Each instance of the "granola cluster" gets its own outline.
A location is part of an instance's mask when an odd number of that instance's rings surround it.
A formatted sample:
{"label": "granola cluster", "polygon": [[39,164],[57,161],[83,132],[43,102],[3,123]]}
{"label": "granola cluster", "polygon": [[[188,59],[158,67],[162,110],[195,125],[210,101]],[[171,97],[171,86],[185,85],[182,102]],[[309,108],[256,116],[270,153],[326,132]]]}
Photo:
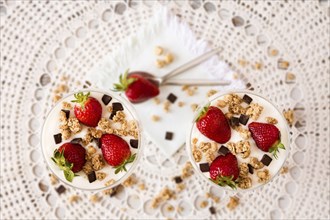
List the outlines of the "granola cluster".
{"label": "granola cluster", "polygon": [[61,131],[62,137],[65,140],[69,139],[72,135],[80,132],[82,128],[81,124],[80,123],[77,118],[72,117],[68,118],[65,112],[61,110],[60,113],[59,119],[60,121],[60,125],[59,127]]}
{"label": "granola cluster", "polygon": [[265,183],[269,181],[270,177],[269,170],[267,169],[265,169],[257,172],[258,180],[259,183]]}
{"label": "granola cluster", "polygon": [[257,170],[263,168],[264,166],[264,164],[256,158],[255,157],[251,157],[250,160],[250,164],[253,168]]}
{"label": "granola cluster", "polygon": [[151,205],[152,208],[157,208],[159,205],[165,201],[176,198],[175,193],[174,191],[166,187],[152,200]]}
{"label": "granola cluster", "polygon": [[251,151],[250,146],[250,142],[246,140],[247,141],[240,141],[236,143],[230,142],[229,141],[226,145],[227,147],[231,152],[231,153],[235,155],[239,155],[243,158],[247,158],[250,155]]}
{"label": "granola cluster", "polygon": [[229,210],[233,210],[238,206],[239,202],[239,198],[235,197],[230,197],[230,201],[228,202],[227,207]]}
{"label": "granola cluster", "polygon": [[256,103],[251,103],[247,109],[246,108],[246,112],[245,114],[249,116],[254,120],[257,120],[262,112],[263,111],[263,107],[260,105]]}
{"label": "granola cluster", "polygon": [[156,46],[154,49],[154,51],[155,55],[160,56],[164,55],[162,59],[156,59],[155,65],[159,68],[163,68],[164,66],[168,65],[173,62],[174,58],[174,55],[170,52],[165,53],[166,50],[162,47],[160,46]]}
{"label": "granola cluster", "polygon": [[102,169],[105,165],[105,163],[101,154],[97,154],[96,152],[97,152],[95,148],[94,147],[90,145],[91,146],[88,146],[86,153],[86,162],[83,167],[83,172],[87,174],[87,175],[91,173],[93,171],[98,171]]}

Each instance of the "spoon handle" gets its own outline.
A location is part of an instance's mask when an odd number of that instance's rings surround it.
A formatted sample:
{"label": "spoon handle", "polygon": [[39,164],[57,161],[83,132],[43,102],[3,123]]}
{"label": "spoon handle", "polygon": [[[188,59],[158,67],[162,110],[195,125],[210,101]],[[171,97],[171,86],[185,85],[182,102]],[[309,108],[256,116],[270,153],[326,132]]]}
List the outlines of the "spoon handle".
{"label": "spoon handle", "polygon": [[183,72],[196,66],[214,55],[223,50],[223,48],[222,47],[218,47],[208,52],[203,54],[183,65],[177,68],[166,74],[162,77],[162,81],[164,82],[170,78],[171,78],[179,74],[183,73]]}
{"label": "spoon handle", "polygon": [[220,80],[214,80],[196,79],[169,79],[162,83],[162,85],[174,85],[178,86],[181,85],[198,86],[219,86],[228,85],[232,82],[228,81]]}

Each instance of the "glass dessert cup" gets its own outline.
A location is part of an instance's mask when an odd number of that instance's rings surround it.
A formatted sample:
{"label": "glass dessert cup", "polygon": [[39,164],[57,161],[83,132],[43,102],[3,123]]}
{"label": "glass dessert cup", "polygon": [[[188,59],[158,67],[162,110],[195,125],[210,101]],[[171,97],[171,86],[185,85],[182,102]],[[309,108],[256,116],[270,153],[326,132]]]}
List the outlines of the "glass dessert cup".
{"label": "glass dessert cup", "polygon": [[[228,91],[224,93],[218,93],[210,97],[208,101],[199,106],[196,112],[186,139],[186,149],[193,167],[200,176],[211,184],[222,189],[232,191],[247,191],[259,188],[272,181],[278,174],[286,160],[290,149],[289,130],[286,120],[277,107],[268,100],[256,93],[244,90]],[[210,139],[200,132],[196,124],[199,116],[204,107],[209,105],[219,107],[225,115],[230,126],[231,134],[230,139],[224,143],[218,143]],[[265,119],[268,117],[274,118],[278,121],[275,125],[280,132],[280,141],[286,149],[278,148],[277,160],[272,153],[263,151],[257,147],[256,143],[249,130],[248,125],[253,122],[264,123],[270,124],[270,119]],[[227,154],[227,152],[236,156],[240,173],[238,178],[234,180],[235,186],[230,188],[226,183],[225,186],[220,186],[219,182],[214,182],[211,177],[209,170],[212,163],[216,158]],[[231,109],[232,114],[230,116],[228,105],[221,101],[230,94],[237,94],[242,100],[241,107],[247,109],[254,103],[256,103],[263,107],[261,112],[257,118],[256,115],[249,115],[247,123],[241,115],[245,116],[254,111],[249,111],[234,114]],[[247,141],[249,142],[250,153],[237,151],[239,142],[244,143]],[[216,144],[216,150],[214,151],[215,147],[208,153],[207,148],[201,149],[201,143],[210,143],[210,146]],[[248,173],[244,172],[242,163],[248,168]],[[251,162],[251,158],[256,158],[258,161]],[[251,104],[245,103],[251,101],[249,98],[253,98]],[[246,100],[242,99],[244,95],[247,95]],[[250,136],[246,136],[246,132],[250,132]],[[213,155],[211,160],[207,154]],[[246,183],[247,178],[251,179]],[[265,174],[263,170],[268,170]],[[266,178],[261,178],[266,174]],[[232,119],[234,117],[236,121]]]}
{"label": "glass dessert cup", "polygon": [[[128,178],[132,174],[138,163],[142,153],[142,130],[136,113],[131,104],[119,95],[112,92],[105,91],[94,89],[85,89],[70,93],[57,102],[48,114],[43,125],[41,135],[41,147],[44,158],[49,168],[56,177],[62,182],[70,186],[81,190],[96,191],[103,190],[116,187]],[[87,134],[92,127],[85,125],[80,122],[81,131],[74,133],[68,137],[63,137],[60,127],[61,123],[60,119],[60,112],[64,109],[68,110],[68,108],[64,108],[65,103],[70,103],[72,107],[69,111],[69,118],[66,114],[67,119],[76,117],[74,111],[75,102],[70,102],[75,99],[74,94],[81,93],[85,94],[90,92],[90,97],[96,98],[102,106],[102,114],[101,119],[105,118],[111,125],[114,133],[120,137],[128,144],[131,156],[135,154],[134,160],[129,163],[127,163],[125,167],[127,171],[123,170],[115,174],[116,169],[115,166],[110,166],[105,160],[103,156],[100,144],[100,138],[91,137],[90,141],[84,142]],[[72,140],[86,149],[86,155],[88,155],[88,149],[91,145],[97,151],[89,157],[91,158],[96,155],[101,155],[97,161],[103,161],[103,165],[101,165],[101,169],[98,168],[94,169],[94,181],[90,182],[90,178],[84,170],[76,172],[71,182],[67,180],[62,169],[51,159],[54,157],[54,151],[64,144],[72,141]],[[134,125],[130,129],[134,127],[134,131],[138,131],[134,135],[128,130],[127,134],[119,132],[124,130],[120,121],[114,122],[113,120],[117,112],[125,112],[125,119],[129,126]],[[99,123],[95,128],[102,131],[103,135],[109,133],[102,128]],[[97,177],[99,172],[107,174],[104,179]],[[113,110],[111,114],[109,108]],[[87,160],[91,162],[92,158]],[[95,165],[92,162],[92,167]],[[95,167],[100,166],[96,164]]]}

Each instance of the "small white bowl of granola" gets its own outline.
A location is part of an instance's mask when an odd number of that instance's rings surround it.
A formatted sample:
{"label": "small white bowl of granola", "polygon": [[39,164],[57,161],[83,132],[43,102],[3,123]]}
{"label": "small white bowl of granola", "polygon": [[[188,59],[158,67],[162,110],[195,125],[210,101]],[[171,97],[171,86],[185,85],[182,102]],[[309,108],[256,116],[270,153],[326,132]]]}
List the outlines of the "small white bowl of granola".
{"label": "small white bowl of granola", "polygon": [[80,189],[94,191],[108,189],[108,194],[112,193],[110,188],[114,188],[121,183],[131,175],[138,162],[141,155],[142,144],[141,129],[137,116],[131,104],[119,95],[110,92],[93,89],[88,89],[70,93],[56,103],[47,116],[42,129],[41,136],[41,145],[43,154],[47,164],[56,177],[69,186]]}
{"label": "small white bowl of granola", "polygon": [[288,155],[290,145],[288,126],[286,120],[274,104],[260,95],[250,91],[231,91],[233,92],[220,93],[213,95],[205,104],[200,106],[196,113],[189,132],[187,136],[186,149],[193,165],[197,172],[201,176],[212,184],[227,190],[245,191],[259,187],[271,181],[278,173],[282,167]]}

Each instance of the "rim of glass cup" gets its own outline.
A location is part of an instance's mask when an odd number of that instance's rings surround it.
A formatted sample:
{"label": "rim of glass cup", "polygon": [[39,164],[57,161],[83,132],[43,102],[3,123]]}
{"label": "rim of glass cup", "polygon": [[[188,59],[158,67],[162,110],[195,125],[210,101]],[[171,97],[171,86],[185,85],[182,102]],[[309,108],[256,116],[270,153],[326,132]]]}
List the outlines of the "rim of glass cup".
{"label": "rim of glass cup", "polygon": [[[115,187],[119,185],[124,181],[130,176],[131,176],[133,172],[136,168],[139,163],[140,159],[142,156],[143,145],[142,126],[135,110],[132,104],[127,101],[123,96],[122,98],[122,93],[115,94],[115,92],[111,92],[104,90],[91,88],[89,89],[83,89],[75,91],[65,94],[51,109],[47,114],[42,126],[40,144],[43,157],[47,165],[50,170],[56,177],[58,179],[64,184],[77,189],[87,191],[100,191]],[[139,144],[137,150],[136,157],[133,163],[128,171],[119,179],[114,183],[108,186],[105,186],[101,188],[91,189],[78,187],[67,181],[58,176],[50,164],[51,160],[47,160],[46,157],[43,145],[43,141],[44,127],[48,118],[54,110],[56,106],[60,105],[64,99],[78,92],[94,92],[109,95],[120,101],[133,117],[134,120],[138,122],[138,131],[139,129],[138,136]]]}
{"label": "rim of glass cup", "polygon": [[[290,134],[288,125],[283,115],[276,105],[273,102],[266,98],[256,93],[249,90],[227,90],[227,91],[216,93],[215,95],[211,96],[209,100],[206,101],[199,105],[194,114],[194,115],[186,141],[186,151],[188,151],[189,160],[190,160],[194,168],[199,174],[204,179],[210,184],[220,189],[232,192],[248,192],[255,191],[272,182],[278,175],[280,171],[283,167],[288,157],[290,150]],[[284,122],[285,130],[287,134],[288,140],[287,146],[285,146],[285,157],[281,166],[271,178],[269,181],[263,184],[247,189],[233,189],[229,187],[222,187],[217,184],[213,182],[201,172],[194,159],[192,153],[191,139],[192,133],[195,123],[195,121],[199,113],[203,107],[220,97],[228,94],[232,94],[233,93],[238,93],[251,94],[258,97],[263,99],[271,104],[281,116],[281,119],[285,121]]]}

